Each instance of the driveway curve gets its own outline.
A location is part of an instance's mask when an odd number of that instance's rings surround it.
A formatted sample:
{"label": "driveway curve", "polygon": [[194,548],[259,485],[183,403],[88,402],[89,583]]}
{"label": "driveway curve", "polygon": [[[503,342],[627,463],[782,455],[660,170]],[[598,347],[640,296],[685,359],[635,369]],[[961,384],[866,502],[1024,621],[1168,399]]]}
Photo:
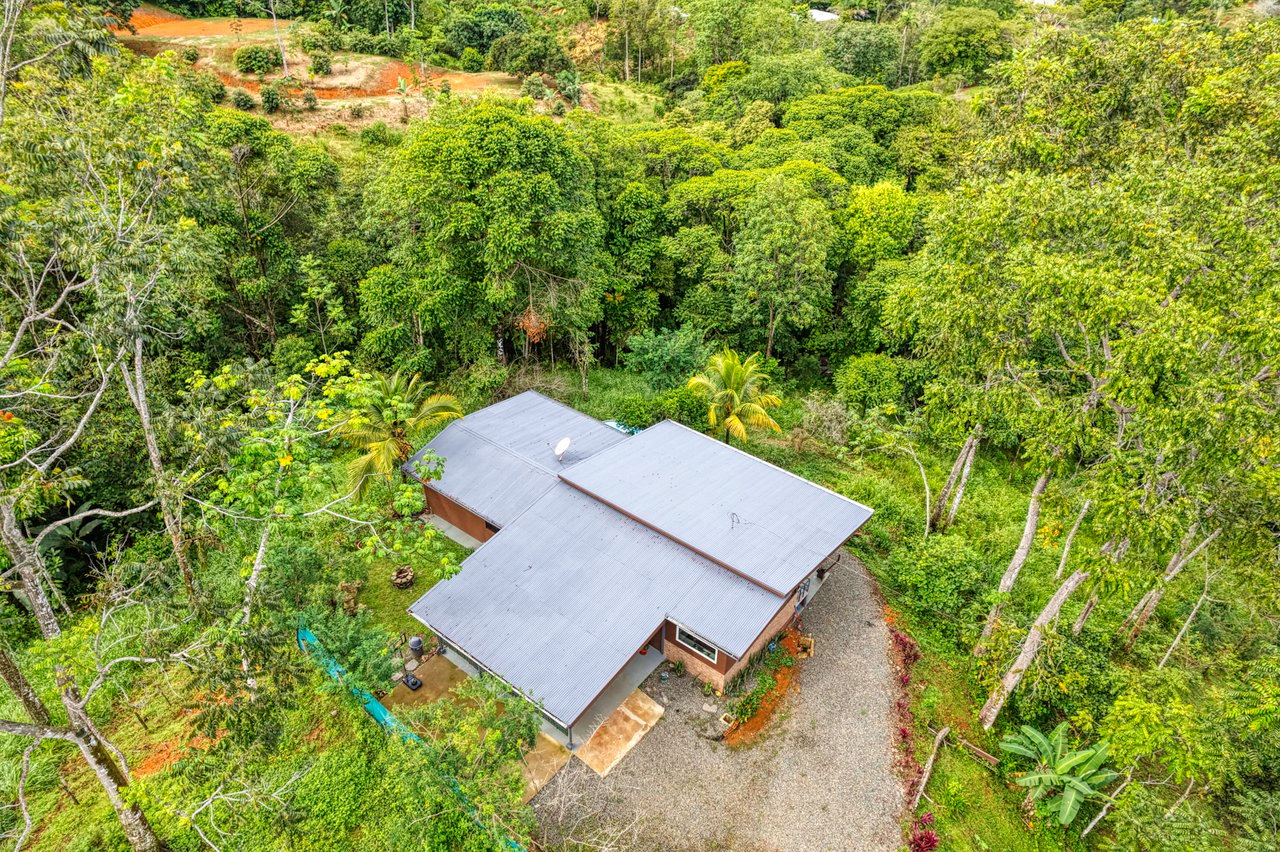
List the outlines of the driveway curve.
{"label": "driveway curve", "polygon": [[731,750],[712,739],[724,702],[704,697],[688,677],[659,682],[656,673],[642,688],[667,709],[663,718],[604,781],[575,759],[532,803],[552,835],[551,826],[576,825],[576,832],[616,838],[606,849],[739,850],[746,852],[891,852],[902,847],[899,820],[904,795],[894,770],[893,707],[897,690],[889,656],[889,635],[872,581],[858,562],[846,554],[805,613],[803,631],[815,638],[815,656],[800,663],[797,685],[762,736],[746,748]]}

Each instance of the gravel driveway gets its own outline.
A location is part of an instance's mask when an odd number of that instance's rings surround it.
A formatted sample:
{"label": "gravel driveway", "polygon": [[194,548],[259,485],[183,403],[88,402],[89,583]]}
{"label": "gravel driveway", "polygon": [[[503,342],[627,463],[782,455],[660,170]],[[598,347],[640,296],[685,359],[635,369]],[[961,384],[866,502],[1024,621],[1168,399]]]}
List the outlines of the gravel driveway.
{"label": "gravel driveway", "polygon": [[[897,850],[902,844],[897,820],[904,798],[893,768],[892,707],[895,696],[894,677],[888,657],[888,633],[870,581],[847,554],[805,612],[804,631],[815,637],[815,657],[801,661],[797,686],[759,739],[747,747],[732,751],[712,739],[724,703],[692,688],[691,678],[671,678],[663,685],[653,675],[642,688],[667,708],[664,718],[603,781],[575,759],[533,801],[550,840],[590,836],[601,848],[770,852]],[[715,703],[714,714],[703,709],[709,700]]]}

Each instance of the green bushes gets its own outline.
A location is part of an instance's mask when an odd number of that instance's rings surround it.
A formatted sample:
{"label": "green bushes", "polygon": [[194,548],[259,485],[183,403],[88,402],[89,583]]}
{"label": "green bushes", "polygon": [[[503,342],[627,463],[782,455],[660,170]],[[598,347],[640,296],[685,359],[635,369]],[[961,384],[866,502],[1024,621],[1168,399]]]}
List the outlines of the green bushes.
{"label": "green bushes", "polygon": [[705,343],[702,330],[686,323],[678,329],[647,329],[627,339],[627,351],[622,358],[628,369],[643,376],[653,388],[660,390],[680,385],[704,366],[711,353],[711,347]]}
{"label": "green bushes", "polygon": [[642,429],[667,418],[694,428],[703,429],[706,424],[706,405],[696,392],[682,386],[657,396],[636,394],[623,397],[615,406],[611,416],[628,428]]}
{"label": "green bushes", "polygon": [[580,104],[582,91],[580,77],[576,70],[568,69],[555,74],[555,81],[556,87],[562,96],[575,106]]}
{"label": "green bushes", "polygon": [[550,33],[536,32],[532,33],[513,33],[505,36],[493,43],[488,56],[488,67],[518,76],[523,76],[536,73],[553,75],[572,69],[573,65],[567,54],[556,39]]}
{"label": "green bushes", "polygon": [[264,112],[272,114],[278,111],[283,104],[285,99],[278,86],[270,85],[268,86],[263,86],[260,92],[261,101]]}
{"label": "green bushes", "polygon": [[245,111],[253,110],[256,105],[256,102],[250,93],[242,89],[236,89],[232,94],[231,99],[232,105],[236,108]]}
{"label": "green bushes", "polygon": [[462,52],[459,64],[462,70],[470,73],[474,73],[482,71],[484,66],[484,55],[473,47],[468,46]]}
{"label": "green bushes", "polygon": [[264,75],[280,67],[282,60],[278,51],[261,45],[245,45],[236,51],[233,58],[234,64],[238,71],[245,74],[251,74]]}
{"label": "green bushes", "polygon": [[904,389],[899,373],[899,366],[891,356],[874,353],[850,358],[836,371],[834,379],[839,396],[846,405],[863,412],[869,409],[900,402],[902,398]]}
{"label": "green bushes", "polygon": [[311,52],[309,70],[313,76],[325,76],[332,73],[332,55],[324,51]]}
{"label": "green bushes", "polygon": [[908,595],[921,609],[931,613],[945,613],[959,618],[949,624],[952,637],[959,638],[959,624],[968,621],[963,614],[980,604],[979,595],[986,586],[986,571],[982,558],[961,535],[952,533],[947,535],[934,535],[915,544],[900,545],[890,556],[890,582]]}
{"label": "green bushes", "polygon": [[222,81],[214,74],[210,72],[198,72],[192,76],[190,85],[192,90],[214,104],[222,103],[226,98],[226,88]]}
{"label": "green bushes", "polygon": [[522,85],[521,92],[522,96],[530,97],[536,100],[541,100],[547,98],[550,93],[548,89],[543,82],[540,74],[530,74],[524,81]]}

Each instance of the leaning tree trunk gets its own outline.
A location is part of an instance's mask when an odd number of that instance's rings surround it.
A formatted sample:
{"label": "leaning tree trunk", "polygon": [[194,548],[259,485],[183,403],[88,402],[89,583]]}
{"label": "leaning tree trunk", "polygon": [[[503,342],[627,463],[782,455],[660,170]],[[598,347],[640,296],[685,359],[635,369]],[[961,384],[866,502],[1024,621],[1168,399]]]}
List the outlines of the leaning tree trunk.
{"label": "leaning tree trunk", "polygon": [[963,497],[972,469],[973,464],[981,438],[982,426],[978,424],[972,437],[973,442],[967,457],[946,518],[946,526],[951,525],[954,521]]}
{"label": "leaning tree trunk", "polygon": [[166,531],[170,539],[189,603],[194,604],[195,599],[194,577],[182,531],[181,512],[181,499],[174,501],[166,486],[166,477],[146,388],[143,369],[143,341],[139,336],[135,341],[131,373],[129,365],[122,363],[121,370],[127,393],[138,415]]}
{"label": "leaning tree trunk", "polygon": [[[937,532],[943,531],[953,518],[958,510],[959,501],[969,474],[982,426],[978,426],[963,444],[955,460],[945,483],[934,501],[930,517],[930,525]],[[954,493],[955,499],[949,513],[948,504]]]}
{"label": "leaning tree trunk", "polygon": [[1127,617],[1121,627],[1122,632],[1127,630],[1125,637],[1125,650],[1129,652],[1161,601],[1168,586],[1192,560],[1220,535],[1221,528],[1206,536],[1194,549],[1184,555],[1182,547],[1173,555],[1161,579],[1139,601]]}
{"label": "leaning tree trunk", "polygon": [[[1021,541],[998,586],[998,594],[1007,595],[1011,590],[1029,555],[1038,525],[1042,497],[1046,489],[1050,476],[1049,471],[1045,471],[1039,477],[1033,489]],[[983,628],[980,639],[974,649],[974,655],[983,654],[985,641],[990,638],[1004,606],[1003,601],[996,604],[989,613]]]}
{"label": "leaning tree trunk", "polygon": [[1024,674],[1034,661],[1043,640],[1043,635],[1049,624],[1057,618],[1065,601],[1089,577],[1089,572],[1080,569],[1063,582],[1035,620],[1024,642],[1018,658],[990,694],[979,715],[979,719],[985,729],[991,728],[1008,698],[1016,688]]}
{"label": "leaning tree trunk", "polygon": [[1091,505],[1092,499],[1086,499],[1083,504],[1077,517],[1064,542],[1062,554],[1055,578],[1060,579],[1066,567],[1073,542],[1076,535]]}
{"label": "leaning tree trunk", "polygon": [[[104,738],[84,708],[74,679],[62,664],[55,664],[54,670],[62,703],[68,715],[72,736],[61,737],[74,741],[106,792],[132,848],[144,852],[161,849],[162,845],[139,806],[128,801],[121,791],[129,782],[120,751]],[[0,537],[30,602],[43,638],[47,641],[57,640],[63,633],[41,579],[45,572],[42,558],[37,549],[23,534],[12,503],[0,500]]]}
{"label": "leaning tree trunk", "polygon": [[3,680],[17,699],[33,722],[48,726],[51,722],[50,713],[40,696],[30,684],[6,649],[0,645],[0,680]]}
{"label": "leaning tree trunk", "polygon": [[1096,607],[1099,601],[1098,593],[1094,592],[1090,597],[1071,628],[1073,636],[1078,636],[1083,629],[1089,617]]}

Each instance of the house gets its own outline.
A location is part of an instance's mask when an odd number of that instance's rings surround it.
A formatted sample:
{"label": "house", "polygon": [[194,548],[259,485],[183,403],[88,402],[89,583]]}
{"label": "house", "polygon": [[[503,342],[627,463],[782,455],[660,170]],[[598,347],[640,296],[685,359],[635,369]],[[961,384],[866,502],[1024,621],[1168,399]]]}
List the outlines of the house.
{"label": "house", "polygon": [[[871,509],[691,429],[667,420],[631,436],[534,392],[526,392],[451,423],[423,449],[445,459],[442,475],[423,484],[430,510],[483,543],[463,562],[459,574],[437,584],[409,609],[472,669],[492,673],[541,707],[546,719],[572,743],[576,731],[580,740],[664,659],[682,661],[690,673],[720,690],[808,604],[847,539],[871,516]],[[412,474],[420,452],[404,468]]]}

